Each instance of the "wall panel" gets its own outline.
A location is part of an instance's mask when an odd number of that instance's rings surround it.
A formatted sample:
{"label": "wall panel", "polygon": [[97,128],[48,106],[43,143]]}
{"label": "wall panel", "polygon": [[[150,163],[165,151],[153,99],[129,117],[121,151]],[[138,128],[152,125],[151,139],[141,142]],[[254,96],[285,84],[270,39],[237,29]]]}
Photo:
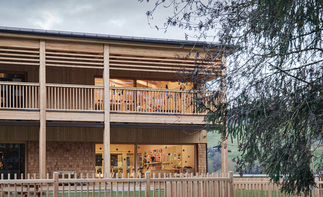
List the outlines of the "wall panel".
{"label": "wall panel", "polygon": [[[129,128],[111,128],[111,143],[131,143],[154,144],[182,144],[203,143],[207,142],[206,134],[206,130],[199,131],[189,130],[185,131],[181,130],[163,129],[151,129]],[[55,141],[78,142],[88,142],[103,143],[103,128],[68,127],[47,127],[47,141]],[[39,127],[27,126],[0,126],[0,142],[15,142],[38,141],[39,137]]]}
{"label": "wall panel", "polygon": [[60,41],[55,41],[47,40],[46,43],[46,49],[61,51],[71,51],[87,53],[89,52],[92,53],[103,53],[103,44],[84,43],[80,42],[76,42]]}
{"label": "wall panel", "polygon": [[0,46],[10,47],[21,48],[38,49],[39,49],[39,40],[37,39],[26,39],[12,38],[0,37]]}

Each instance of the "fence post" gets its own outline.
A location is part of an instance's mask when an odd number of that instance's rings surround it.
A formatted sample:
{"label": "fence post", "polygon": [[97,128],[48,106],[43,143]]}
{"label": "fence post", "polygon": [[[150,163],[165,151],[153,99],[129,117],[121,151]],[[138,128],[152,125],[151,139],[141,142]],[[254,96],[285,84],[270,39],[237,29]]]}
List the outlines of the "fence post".
{"label": "fence post", "polygon": [[228,195],[229,197],[233,197],[234,195],[233,179],[233,173],[231,170],[229,173],[230,182],[229,180],[228,189]]}
{"label": "fence post", "polygon": [[58,193],[59,189],[58,186],[59,188],[59,174],[58,172],[54,172],[53,177],[54,181],[53,186],[53,197],[58,197]]}
{"label": "fence post", "polygon": [[146,181],[145,196],[146,197],[150,197],[150,172],[146,172],[145,175]]}
{"label": "fence post", "polygon": [[313,191],[312,195],[316,197],[319,197],[320,195],[319,196],[320,190],[319,178],[317,176],[315,179],[316,186],[313,187]]}

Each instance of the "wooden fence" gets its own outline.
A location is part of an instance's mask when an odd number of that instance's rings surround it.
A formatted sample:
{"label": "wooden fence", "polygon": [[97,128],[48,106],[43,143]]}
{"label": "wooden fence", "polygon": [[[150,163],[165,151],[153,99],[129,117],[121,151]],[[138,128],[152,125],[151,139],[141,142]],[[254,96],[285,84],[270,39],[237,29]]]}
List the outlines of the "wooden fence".
{"label": "wooden fence", "polygon": [[[277,185],[270,181],[270,179],[265,175],[263,175],[249,176],[248,175],[243,177],[235,176],[234,176],[233,180],[233,184],[235,195],[237,197],[257,196],[266,197],[291,197],[306,196],[303,194],[297,195],[295,191],[295,194],[288,194],[281,192],[281,188],[282,186],[283,180],[281,180],[281,184]],[[319,181],[318,177],[315,179],[316,183],[316,187],[312,189],[310,196],[321,197],[323,197],[323,181]]]}
{"label": "wooden fence", "polygon": [[149,197],[194,197],[199,196],[203,197],[209,196],[216,197],[218,196],[233,197],[233,187],[232,183],[233,175],[232,173],[226,173],[207,175],[201,175],[185,174],[173,175],[169,174],[167,178],[161,178],[161,174],[151,176],[149,171],[146,173],[145,178],[137,177],[139,178],[117,178],[89,178],[88,176],[84,177],[80,174],[80,178],[74,174],[69,174],[67,177],[56,172],[52,179],[31,179],[29,175],[29,179],[14,179],[0,180],[0,193],[1,197],[8,196],[39,196],[56,197],[60,196],[101,197],[113,196],[128,197],[144,196]]}
{"label": "wooden fence", "polygon": [[[194,174],[164,174],[162,179],[160,174],[150,174],[148,171],[143,179],[140,174],[134,178],[124,178],[123,173],[121,178],[98,178],[94,176],[71,173],[66,174],[55,172],[51,178],[47,175],[47,179],[40,179],[35,175],[27,175],[27,179],[17,179],[16,174],[14,179],[4,179],[2,174],[0,184],[0,197],[37,196],[56,197],[60,196],[73,197],[106,197],[110,196],[131,197],[141,196],[152,197],[215,197],[273,197],[298,196],[296,195],[288,195],[280,192],[280,186],[272,183],[266,178],[243,178],[233,177],[233,173],[201,174],[192,175]],[[323,181],[316,180],[317,186],[311,191],[311,196],[318,197],[323,197]]]}

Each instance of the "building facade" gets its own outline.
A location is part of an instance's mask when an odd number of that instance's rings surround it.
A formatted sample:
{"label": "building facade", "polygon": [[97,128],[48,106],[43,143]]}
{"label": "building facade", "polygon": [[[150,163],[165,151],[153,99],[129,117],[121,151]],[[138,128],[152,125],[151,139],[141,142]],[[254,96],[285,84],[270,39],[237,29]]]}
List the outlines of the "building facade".
{"label": "building facade", "polygon": [[[179,83],[174,74],[180,69],[193,70],[197,61],[192,57],[186,57],[195,43],[186,43],[175,41],[90,34],[5,28],[0,28],[0,91],[1,95],[0,116],[0,173],[23,176],[27,173],[36,173],[43,177],[56,171],[97,174],[124,174],[143,173],[149,171],[157,173],[206,172],[206,154],[207,133],[205,129],[204,114],[197,112],[193,94],[190,90],[196,85],[192,83]],[[220,59],[212,64],[221,64]]]}

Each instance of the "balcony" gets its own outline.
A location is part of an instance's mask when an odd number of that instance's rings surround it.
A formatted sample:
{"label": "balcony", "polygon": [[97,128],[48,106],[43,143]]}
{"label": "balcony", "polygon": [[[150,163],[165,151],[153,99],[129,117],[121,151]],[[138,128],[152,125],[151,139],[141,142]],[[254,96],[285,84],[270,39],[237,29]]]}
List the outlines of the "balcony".
{"label": "balcony", "polygon": [[[115,119],[124,118],[130,115],[135,115],[145,121],[145,117],[139,115],[159,115],[159,119],[164,116],[167,115],[169,120],[169,115],[177,116],[199,116],[199,121],[203,121],[203,114],[197,112],[195,99],[198,94],[185,90],[161,89],[110,87],[110,103],[111,121],[116,113]],[[77,117],[75,121],[103,121],[103,116],[104,106],[103,87],[98,86],[82,85],[52,84],[46,84],[47,104],[47,118],[54,120],[66,120],[73,121],[73,117],[77,112],[79,119]],[[7,110],[14,111],[8,114],[22,114],[16,111],[23,111],[26,116],[28,111],[33,111],[34,115],[29,116],[37,120],[39,117],[39,83],[11,82],[0,82],[1,103],[0,107],[1,111]],[[204,98],[212,98],[212,92],[203,92]],[[208,99],[204,99],[205,102],[209,102]],[[87,120],[86,116],[92,116]]]}

